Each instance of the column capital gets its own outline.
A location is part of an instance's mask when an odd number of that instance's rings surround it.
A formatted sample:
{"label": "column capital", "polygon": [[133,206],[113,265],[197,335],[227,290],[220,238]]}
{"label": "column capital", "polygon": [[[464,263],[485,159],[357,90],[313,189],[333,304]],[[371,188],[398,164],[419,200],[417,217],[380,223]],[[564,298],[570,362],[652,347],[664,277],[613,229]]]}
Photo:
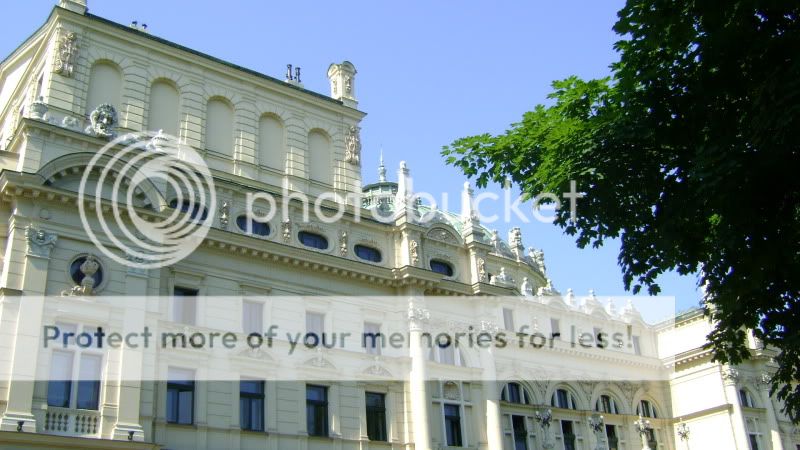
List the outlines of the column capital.
{"label": "column capital", "polygon": [[49,259],[52,251],[58,238],[56,234],[42,229],[37,229],[32,225],[30,225],[25,228],[25,233],[27,241],[27,248],[26,255]]}

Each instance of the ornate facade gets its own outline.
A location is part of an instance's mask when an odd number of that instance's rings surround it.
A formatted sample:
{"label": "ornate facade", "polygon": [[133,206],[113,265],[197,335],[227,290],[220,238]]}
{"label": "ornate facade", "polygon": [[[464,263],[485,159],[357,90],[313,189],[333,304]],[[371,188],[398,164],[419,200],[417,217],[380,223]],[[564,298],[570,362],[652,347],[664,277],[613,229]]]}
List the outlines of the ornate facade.
{"label": "ornate facade", "polygon": [[[569,290],[562,296],[547,278],[544,253],[524,246],[521,229],[511,229],[507,241],[481,224],[471,209],[472,190],[466,185],[459,215],[414,201],[405,162],[390,182],[382,162],[377,183],[364,186],[355,68],[349,61],[329,66],[330,96],[305,90],[297,79],[280,80],[233,65],[88,13],[85,0],[61,0],[41,28],[0,64],[0,244],[3,248],[0,298],[0,448],[255,449],[544,449],[800,449],[800,431],[788,421],[763,381],[770,369],[770,352],[751,339],[752,359],[738,367],[720,367],[703,346],[711,326],[698,310],[661,324],[646,324],[634,307],[600,303],[594,294],[578,298]],[[217,201],[211,228],[197,249],[180,263],[162,269],[125,265],[98,252],[77,214],[78,188],[88,162],[111,138],[145,132],[174,136],[201,155],[214,177]],[[249,328],[303,321],[306,327],[329,328],[333,320],[348,323],[348,331],[376,330],[408,333],[410,345],[404,351],[308,351],[291,360],[258,350],[229,354],[203,351],[159,354],[121,349],[95,353],[79,349],[66,352],[42,347],[43,325],[57,323],[78,331],[97,326],[134,329],[231,331],[242,337]],[[517,331],[564,334],[552,347],[553,359],[535,360],[515,354],[488,364],[481,351],[427,352],[421,342],[427,329]],[[566,336],[566,321],[584,330],[607,326],[627,334],[631,342],[601,354],[575,346]],[[331,191],[346,199],[342,218],[334,223],[304,219],[302,205],[281,193],[283,189],[315,198]],[[155,185],[135,193],[130,202],[154,220],[182,207],[168,187]],[[289,216],[256,223],[246,217],[247,195],[255,192],[272,193]],[[214,381],[213,368],[224,362],[238,368],[237,380]],[[268,299],[312,295],[311,310]],[[97,372],[97,384],[67,383],[85,369]],[[336,303],[336,318],[320,313],[344,295],[349,303]],[[141,258],[118,249],[120,259],[141,264]],[[592,376],[613,371],[626,375],[617,379]],[[139,303],[107,300],[112,297],[146,299]],[[357,220],[373,213],[393,220]],[[180,303],[188,296],[195,298],[190,309]]]}

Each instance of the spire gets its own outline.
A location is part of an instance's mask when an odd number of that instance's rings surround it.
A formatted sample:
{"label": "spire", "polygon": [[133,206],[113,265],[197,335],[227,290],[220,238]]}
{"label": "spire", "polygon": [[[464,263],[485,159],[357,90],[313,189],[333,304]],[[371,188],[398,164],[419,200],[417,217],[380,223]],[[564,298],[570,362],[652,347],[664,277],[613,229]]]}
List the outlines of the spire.
{"label": "spire", "polygon": [[379,182],[385,182],[386,180],[386,169],[384,165],[383,150],[381,147],[380,153],[380,157],[378,169],[379,178]]}
{"label": "spire", "polygon": [[395,205],[396,212],[407,207],[411,207],[410,202],[412,195],[412,190],[410,172],[405,161],[401,161],[399,170],[398,171],[398,188],[396,196]]}

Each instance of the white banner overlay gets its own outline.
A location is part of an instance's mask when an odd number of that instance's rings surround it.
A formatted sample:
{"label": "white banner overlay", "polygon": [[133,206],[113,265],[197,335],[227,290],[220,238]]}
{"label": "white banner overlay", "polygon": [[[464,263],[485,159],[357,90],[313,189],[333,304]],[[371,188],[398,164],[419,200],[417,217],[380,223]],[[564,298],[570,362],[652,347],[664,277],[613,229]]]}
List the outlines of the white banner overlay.
{"label": "white banner overlay", "polygon": [[681,353],[680,344],[668,342],[674,311],[674,297],[629,297],[572,299],[568,297],[328,297],[273,296],[255,297],[228,296],[164,297],[21,297],[5,297],[4,302],[43,301],[41,325],[29,329],[33,339],[18,341],[16,351],[37,358],[35,379],[45,381],[62,372],[54,364],[60,353],[68,352],[100,356],[102,371],[87,377],[108,380],[165,380],[170,369],[189,369],[197,380],[234,380],[254,376],[267,380],[407,380],[412,375],[430,380],[563,380],[632,381],[668,379],[673,371],[670,355]]}

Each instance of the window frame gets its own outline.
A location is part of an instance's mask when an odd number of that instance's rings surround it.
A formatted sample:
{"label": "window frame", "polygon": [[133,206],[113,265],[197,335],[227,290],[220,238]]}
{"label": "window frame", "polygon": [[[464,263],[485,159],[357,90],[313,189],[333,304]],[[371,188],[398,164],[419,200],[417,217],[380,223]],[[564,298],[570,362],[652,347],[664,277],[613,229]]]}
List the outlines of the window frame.
{"label": "window frame", "polygon": [[[328,238],[322,234],[312,231],[302,230],[297,233],[297,238],[300,243],[304,246],[318,251],[325,251],[330,249],[330,242]],[[324,247],[320,245],[324,242]],[[310,241],[307,239],[311,239]]]}
{"label": "window frame", "polygon": [[[382,262],[382,253],[380,249],[366,245],[362,244],[356,244],[353,250],[355,255],[361,260],[376,264]],[[361,253],[366,250],[368,254],[371,252],[371,254],[366,257]],[[376,255],[377,259],[372,258],[371,255]]]}
{"label": "window frame", "polygon": [[[180,324],[192,326],[197,326],[198,322],[199,291],[200,290],[177,285],[173,287],[172,302],[172,321]],[[185,307],[187,299],[192,299],[193,306],[193,318],[188,321],[186,320],[188,312],[183,310]],[[179,313],[179,304],[181,309],[180,314]],[[193,294],[186,295],[192,292]]]}
{"label": "window frame", "polygon": [[[328,415],[329,413],[329,386],[314,384],[306,384],[306,417],[307,433],[309,436],[322,437],[330,437],[330,427]],[[318,389],[323,395],[323,400],[309,399],[309,393],[314,389]],[[316,422],[317,417],[321,417],[322,423],[318,424]],[[314,414],[309,414],[312,410]],[[312,428],[312,422],[314,425]]]}
{"label": "window frame", "polygon": [[[174,367],[168,368],[168,376],[166,388],[165,407],[165,419],[168,424],[181,425],[195,425],[196,388],[195,373],[193,369],[189,369]],[[187,392],[191,393],[190,401],[189,420],[188,422],[181,421],[181,394]],[[182,379],[178,379],[169,373],[181,371],[191,374],[192,380]],[[170,414],[171,403],[170,398],[170,391],[176,391],[175,399],[174,414]]]}
{"label": "window frame", "polygon": [[[457,403],[442,402],[442,411],[444,423],[444,430],[445,444],[450,447],[463,447],[465,440],[463,435],[462,410],[462,405]],[[456,415],[448,414],[448,410],[456,412]],[[453,432],[451,437],[451,425],[456,426],[452,430]]]}
{"label": "window frame", "polygon": [[[387,393],[367,391],[365,393],[365,407],[367,435],[370,441],[375,441],[384,442],[388,441],[387,411],[386,404]],[[380,405],[370,405],[370,397],[376,398],[380,398]]]}
{"label": "window frame", "polygon": [[[442,259],[434,258],[429,261],[429,267],[432,272],[442,275],[446,277],[455,277],[455,268],[453,264],[449,262]],[[434,266],[447,269],[442,271],[436,269]]]}
{"label": "window frame", "polygon": [[[47,383],[45,402],[49,407],[79,410],[100,411],[104,393],[104,371],[106,360],[105,353],[91,348],[81,348],[75,344],[74,348],[60,349],[53,349],[50,354],[50,370],[51,376]],[[52,375],[54,367],[53,362],[55,354],[63,355],[70,360],[69,375],[69,380],[53,380]],[[96,359],[97,363],[96,379],[83,380],[84,357]],[[56,383],[61,383],[66,394],[66,401],[56,405],[51,403],[51,387],[56,386]],[[86,331],[86,324],[63,323],[57,322],[56,325],[63,330],[66,326],[77,334],[85,332],[94,332],[93,330]],[[95,407],[82,407],[81,394],[87,387]]]}
{"label": "window frame", "polygon": [[[242,378],[239,382],[239,395],[240,429],[244,431],[262,432],[265,431],[265,421],[266,391],[266,384],[264,380]],[[256,383],[260,388],[260,392],[245,392],[243,389],[243,383]],[[255,410],[260,410],[259,423],[254,425],[252,413]],[[245,423],[245,416],[242,412],[246,401],[249,413],[247,423]],[[257,405],[260,401],[260,407]]]}
{"label": "window frame", "polygon": [[[242,329],[243,333],[248,334],[256,333],[261,334],[264,332],[264,302],[243,299],[242,304]],[[248,311],[247,305],[254,307],[257,311]],[[249,323],[252,321],[258,324]]]}

